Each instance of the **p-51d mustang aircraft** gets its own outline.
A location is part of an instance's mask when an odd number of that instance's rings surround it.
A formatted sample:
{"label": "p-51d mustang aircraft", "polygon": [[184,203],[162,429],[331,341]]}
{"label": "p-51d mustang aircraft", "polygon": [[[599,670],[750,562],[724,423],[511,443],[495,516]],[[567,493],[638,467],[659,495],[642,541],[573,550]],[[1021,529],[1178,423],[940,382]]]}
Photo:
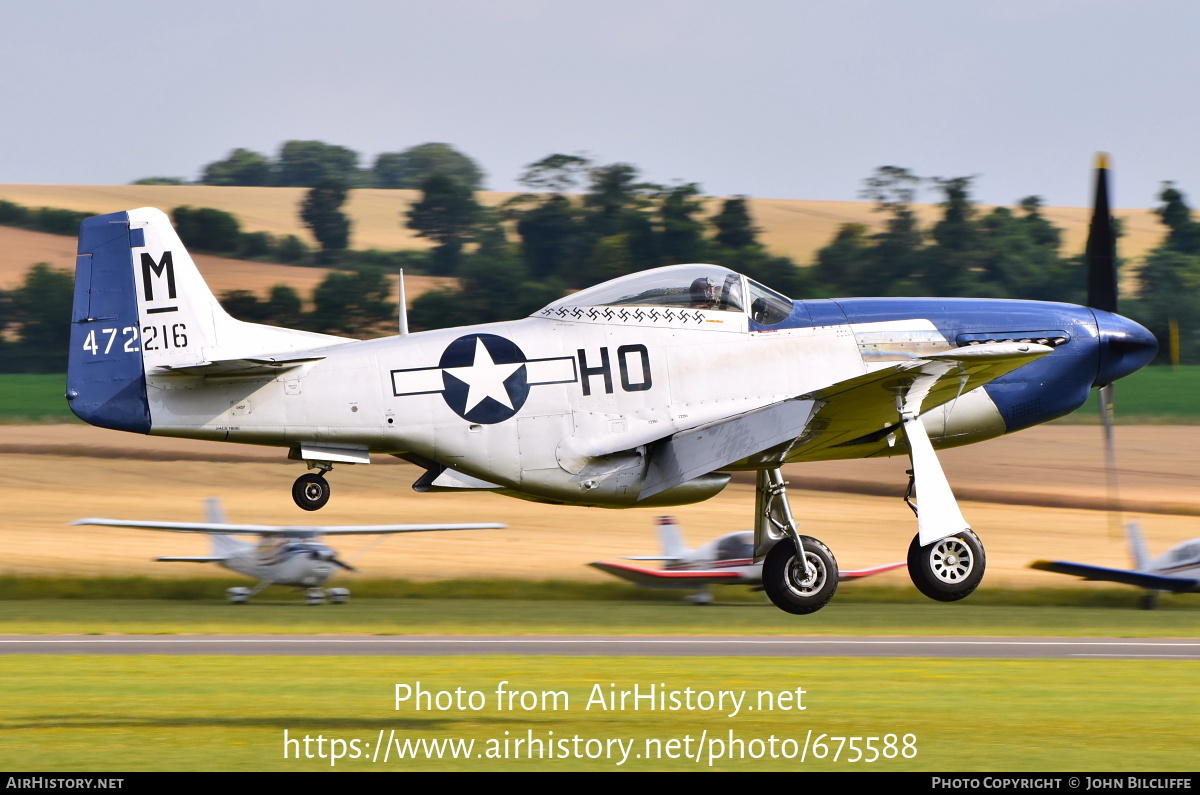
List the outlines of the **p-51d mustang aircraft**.
{"label": "p-51d mustang aircraft", "polygon": [[[323,535],[364,535],[504,528],[504,523],[469,523],[426,525],[317,526],[274,526],[229,524],[217,498],[210,498],[206,503],[207,522],[200,523],[148,521],[95,518],[80,519],[70,524],[150,529],[177,532],[209,534],[213,552],[207,556],[163,556],[155,559],[164,562],[210,562],[259,580],[255,588],[236,587],[227,589],[227,597],[233,604],[242,604],[271,584],[307,589],[306,598],[309,604],[319,604],[328,596],[330,603],[341,604],[349,598],[351,592],[344,588],[320,589],[338,568],[355,571],[349,564],[338,559],[335,551],[319,541]],[[257,544],[235,538],[236,535],[256,535],[261,538]]]}
{"label": "p-51d mustang aircraft", "polygon": [[372,453],[397,455],[427,470],[413,485],[418,492],[488,490],[539,502],[618,508],[693,503],[718,494],[736,469],[757,472],[754,559],[764,561],[763,586],[776,606],[804,614],[825,606],[837,589],[838,567],[828,547],[796,529],[780,467],[785,463],[908,454],[919,499],[918,533],[909,546],[909,573],[919,590],[937,600],[954,601],[974,591],[984,573],[984,550],[958,508],[934,450],[998,437],[1063,415],[1083,405],[1092,387],[1109,384],[1147,364],[1158,349],[1154,336],[1117,314],[1111,221],[1102,167],[1089,250],[1089,306],[1010,300],[915,298],[793,300],[738,273],[713,265],[678,265],[632,274],[571,294],[521,320],[360,341],[236,321],[220,308],[163,212],[147,208],[89,218],[82,223],[78,252],[67,395],[74,414],[94,425],[147,434],[280,446],[321,474],[306,473],[292,487],[300,507],[317,510],[330,498],[326,473],[338,463],[368,464]]}
{"label": "p-51d mustang aircraft", "polygon": [[1162,592],[1184,593],[1189,592],[1200,592],[1200,538],[1184,541],[1157,558],[1151,558],[1139,524],[1131,521],[1126,523],[1125,528],[1134,569],[1116,569],[1073,562],[1040,560],[1030,564],[1031,568],[1081,577],[1087,580],[1123,583],[1145,589],[1146,593],[1141,602],[1142,609],[1152,609],[1156,603],[1158,594]]}
{"label": "p-51d mustang aircraft", "polygon": [[[669,588],[698,590],[685,598],[694,604],[707,605],[713,602],[710,586],[716,584],[755,585],[761,590],[763,563],[754,559],[754,531],[742,531],[725,534],[695,549],[688,548],[674,519],[664,516],[656,520],[662,554],[658,556],[626,556],[627,561],[663,561],[664,569],[654,569],[619,563],[593,562],[592,567],[645,588]],[[839,582],[861,578],[904,567],[905,563],[901,562],[856,571],[838,570]]]}

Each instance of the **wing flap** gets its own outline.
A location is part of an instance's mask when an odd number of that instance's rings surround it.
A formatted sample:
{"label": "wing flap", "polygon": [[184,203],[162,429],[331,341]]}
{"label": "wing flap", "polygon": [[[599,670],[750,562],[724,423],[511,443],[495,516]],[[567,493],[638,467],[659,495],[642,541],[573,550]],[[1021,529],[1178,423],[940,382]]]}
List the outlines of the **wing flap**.
{"label": "wing flap", "polygon": [[812,400],[787,400],[722,421],[677,433],[655,446],[651,454],[645,484],[639,496],[641,500],[760,452],[793,440],[803,432],[812,415],[815,404]]}

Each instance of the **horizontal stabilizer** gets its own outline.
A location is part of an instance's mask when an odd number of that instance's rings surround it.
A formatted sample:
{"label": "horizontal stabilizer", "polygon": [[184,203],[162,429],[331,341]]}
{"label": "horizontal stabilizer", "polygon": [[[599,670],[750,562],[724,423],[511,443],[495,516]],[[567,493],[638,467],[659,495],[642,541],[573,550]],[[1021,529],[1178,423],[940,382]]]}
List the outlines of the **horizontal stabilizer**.
{"label": "horizontal stabilizer", "polygon": [[163,365],[151,371],[150,375],[169,375],[219,377],[274,375],[300,366],[304,364],[322,360],[325,356],[299,355],[280,355],[212,361],[183,365]]}
{"label": "horizontal stabilizer", "polygon": [[314,537],[324,535],[360,535],[492,529],[504,529],[506,525],[498,523],[418,524],[396,525],[337,526],[275,526],[243,524],[168,522],[88,518],[75,521],[70,525],[93,525],[192,533],[300,537]]}
{"label": "horizontal stabilizer", "polygon": [[1030,564],[1030,568],[1081,577],[1087,580],[1115,582],[1152,590],[1158,590],[1180,593],[1200,590],[1200,580],[1165,576],[1144,572],[1109,568],[1077,563],[1057,561],[1040,560]]}

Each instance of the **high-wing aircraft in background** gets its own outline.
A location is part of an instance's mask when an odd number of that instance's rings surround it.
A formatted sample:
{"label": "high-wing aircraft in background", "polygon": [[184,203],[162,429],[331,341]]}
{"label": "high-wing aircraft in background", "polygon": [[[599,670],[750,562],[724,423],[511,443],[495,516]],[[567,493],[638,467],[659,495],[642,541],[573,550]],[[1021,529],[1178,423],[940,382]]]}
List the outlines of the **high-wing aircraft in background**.
{"label": "high-wing aircraft in background", "polygon": [[[211,540],[211,554],[206,556],[163,556],[155,559],[164,562],[189,562],[212,563],[259,580],[255,588],[235,587],[227,589],[227,597],[233,604],[242,604],[271,584],[306,589],[307,604],[319,604],[327,598],[334,604],[344,603],[351,594],[346,588],[321,588],[339,568],[355,572],[351,565],[338,559],[336,551],[321,542],[321,536],[365,535],[505,528],[505,524],[491,523],[429,524],[353,526],[278,526],[229,524],[218,500],[210,497],[206,505],[207,522],[201,523],[171,522],[89,518],[77,520],[71,525],[92,525],[207,534]],[[237,535],[259,536],[258,543],[237,539]]]}
{"label": "high-wing aircraft in background", "polygon": [[1139,524],[1131,521],[1125,524],[1127,538],[1134,565],[1134,569],[1119,569],[1062,561],[1038,560],[1031,564],[1030,568],[1081,577],[1086,580],[1116,582],[1143,588],[1147,591],[1141,601],[1142,609],[1153,609],[1160,592],[1200,592],[1200,538],[1184,541],[1157,558],[1151,558]]}
{"label": "high-wing aircraft in background", "polygon": [[[695,549],[688,549],[679,527],[673,518],[664,516],[656,520],[662,554],[657,556],[626,556],[625,560],[663,562],[663,568],[655,569],[621,563],[593,562],[592,567],[645,588],[671,588],[697,591],[684,598],[695,604],[706,605],[714,602],[710,586],[717,584],[747,585],[761,590],[763,563],[754,559],[754,531],[741,531],[725,534]],[[839,583],[905,567],[906,563],[901,562],[860,570],[838,570]]]}
{"label": "high-wing aircraft in background", "polygon": [[790,613],[811,613],[830,601],[839,582],[836,558],[821,541],[800,534],[788,503],[781,467],[785,463],[897,455],[909,455],[920,509],[908,557],[909,574],[923,594],[946,602],[961,599],[977,587],[985,568],[984,548],[961,514],[934,450],[998,437],[1062,416],[1083,405],[1089,393],[1135,371],[1153,359],[1158,345],[1147,329],[1117,314],[1114,245],[1102,163],[1089,245],[1089,306],[1017,300],[910,298],[794,300],[729,269],[712,265],[678,265],[631,274],[561,298],[525,319],[361,341],[241,322],[220,308],[163,212],[147,208],[89,218],[80,226],[67,391],[73,413],[93,425],[146,434],[279,446],[315,470],[297,478],[292,495],[300,507],[315,511],[329,500],[328,472],[337,464],[368,464],[371,454],[397,455],[427,470],[414,484],[416,491],[485,490],[540,502],[615,508],[668,506],[702,501],[723,490],[733,470],[756,471],[755,560],[763,560],[763,586],[774,603]]}

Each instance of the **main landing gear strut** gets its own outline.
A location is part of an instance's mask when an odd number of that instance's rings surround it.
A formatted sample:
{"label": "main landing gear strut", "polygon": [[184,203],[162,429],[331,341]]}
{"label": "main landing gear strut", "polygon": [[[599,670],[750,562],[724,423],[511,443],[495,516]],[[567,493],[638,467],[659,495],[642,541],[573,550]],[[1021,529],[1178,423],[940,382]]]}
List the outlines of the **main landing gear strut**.
{"label": "main landing gear strut", "polygon": [[759,557],[766,549],[763,570],[763,586],[768,596],[777,607],[793,614],[808,614],[823,608],[834,597],[838,582],[838,568],[835,558],[828,548],[817,539],[799,534],[786,496],[787,483],[783,479],[780,469],[756,472],[756,491],[755,557]]}
{"label": "main landing gear strut", "polygon": [[[960,600],[973,592],[982,580],[986,564],[983,546],[962,515],[924,428],[917,415],[902,411],[905,435],[909,443],[912,466],[909,484],[904,499],[918,518],[918,533],[910,544],[907,561],[910,578],[920,592],[931,599],[948,602]],[[915,487],[920,495],[919,506],[911,500]]]}
{"label": "main landing gear strut", "polygon": [[[981,582],[986,564],[984,548],[963,517],[919,417],[900,406],[901,416],[912,462],[909,485],[904,499],[918,519],[918,532],[909,546],[907,561],[910,578],[921,593],[937,601],[954,602],[971,594]],[[817,539],[799,534],[786,496],[787,485],[779,468],[756,472],[755,560],[763,560],[763,587],[773,604],[793,614],[809,614],[824,607],[835,594],[840,576],[836,560],[828,548]],[[912,500],[919,483],[920,505]]]}

